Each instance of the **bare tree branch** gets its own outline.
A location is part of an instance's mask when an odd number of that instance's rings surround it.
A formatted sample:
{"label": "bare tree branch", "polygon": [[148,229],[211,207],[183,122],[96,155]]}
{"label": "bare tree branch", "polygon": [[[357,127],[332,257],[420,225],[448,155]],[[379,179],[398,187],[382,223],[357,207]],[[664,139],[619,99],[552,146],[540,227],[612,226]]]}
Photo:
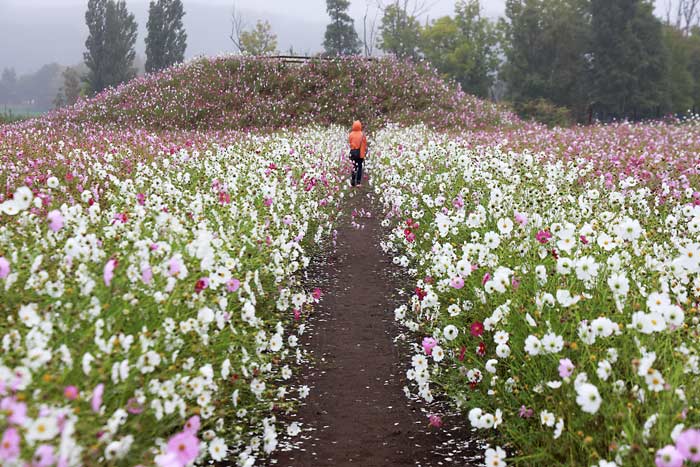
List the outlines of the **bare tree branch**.
{"label": "bare tree branch", "polygon": [[241,11],[237,7],[235,2],[234,2],[230,19],[231,19],[231,30],[230,39],[239,52],[242,53],[241,40],[241,35],[244,31],[246,27],[245,20]]}
{"label": "bare tree branch", "polygon": [[377,2],[374,15],[369,24],[369,30],[368,27],[368,18],[370,6],[370,1],[368,0],[366,4],[366,8],[363,20],[363,38],[364,52],[366,57],[373,56],[376,39],[376,27],[378,15],[381,8],[379,2]]}

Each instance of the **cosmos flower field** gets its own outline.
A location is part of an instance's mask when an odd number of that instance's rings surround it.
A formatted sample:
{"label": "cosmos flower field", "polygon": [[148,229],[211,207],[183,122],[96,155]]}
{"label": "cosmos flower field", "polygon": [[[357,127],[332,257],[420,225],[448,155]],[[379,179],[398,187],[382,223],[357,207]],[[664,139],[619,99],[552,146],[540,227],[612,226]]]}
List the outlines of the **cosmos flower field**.
{"label": "cosmos flower field", "polygon": [[[279,416],[307,396],[310,388],[293,383],[305,356],[298,342],[322,292],[303,283],[303,270],[344,221],[341,215],[348,187],[346,108],[360,96],[373,103],[362,117],[370,123],[370,185],[387,234],[378,241],[414,281],[411,300],[392,313],[410,332],[414,350],[406,356],[408,389],[428,401],[441,396],[453,402],[489,447],[484,454],[486,465],[682,466],[700,462],[700,341],[700,123],[696,120],[553,129],[521,121],[505,109],[455,91],[427,68],[394,61],[314,63],[289,70],[271,60],[205,59],[136,81],[37,120],[0,127],[0,464],[10,466],[184,466],[225,460],[239,466],[255,466],[276,449],[281,436],[295,436],[301,428]],[[368,66],[363,85],[351,82],[345,67]]]}

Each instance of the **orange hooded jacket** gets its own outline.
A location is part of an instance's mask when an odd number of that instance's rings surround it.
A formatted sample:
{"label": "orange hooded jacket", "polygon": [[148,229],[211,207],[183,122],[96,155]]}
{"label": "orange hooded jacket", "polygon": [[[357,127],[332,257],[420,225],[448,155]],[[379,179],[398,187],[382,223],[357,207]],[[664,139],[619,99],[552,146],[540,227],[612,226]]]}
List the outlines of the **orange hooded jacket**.
{"label": "orange hooded jacket", "polygon": [[352,126],[352,130],[349,135],[349,143],[351,149],[360,149],[360,156],[363,160],[365,158],[367,150],[367,140],[365,136],[362,131],[362,125],[360,121],[355,121]]}

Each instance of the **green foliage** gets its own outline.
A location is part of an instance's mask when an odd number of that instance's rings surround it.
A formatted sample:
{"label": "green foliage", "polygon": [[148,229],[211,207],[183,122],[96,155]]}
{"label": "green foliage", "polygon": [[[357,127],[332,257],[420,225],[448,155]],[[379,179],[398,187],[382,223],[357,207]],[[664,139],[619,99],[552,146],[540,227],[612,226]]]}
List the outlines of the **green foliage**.
{"label": "green foliage", "polygon": [[82,90],[79,73],[73,68],[69,67],[63,72],[64,84],[62,89],[66,104],[71,105],[75,103],[81,95]]}
{"label": "green foliage", "polygon": [[571,113],[568,108],[557,106],[547,99],[542,98],[538,98],[533,100],[514,102],[515,109],[520,116],[526,119],[531,119],[549,126],[558,126],[562,127],[569,126],[573,121]]}
{"label": "green foliage", "polygon": [[184,29],[182,18],[185,14],[181,0],[152,0],[150,3],[147,27],[148,34],[145,40],[146,44],[146,62],[145,67],[147,72],[159,71],[172,65],[184,61],[184,56],[187,45],[187,35]]}
{"label": "green foliage", "polygon": [[89,0],[85,18],[89,32],[84,59],[89,71],[85,79],[92,92],[99,92],[108,87],[117,85],[134,77],[136,72],[133,66],[135,55],[134,46],[137,33],[137,26],[133,14],[129,13],[124,0]]}
{"label": "green foliage", "polygon": [[422,50],[425,56],[441,73],[455,79],[466,92],[483,97],[488,96],[498,64],[497,47],[497,32],[494,25],[487,19],[480,16],[480,0],[459,0],[455,8],[455,18],[447,17],[440,18],[424,28],[422,34]]}
{"label": "green foliage", "polygon": [[524,102],[544,98],[559,106],[576,109],[577,113],[585,112],[587,105],[587,66],[586,54],[589,32],[589,16],[587,12],[588,0],[507,0],[506,5],[506,19],[500,23],[504,36],[504,45],[507,62],[504,67],[504,76],[508,84],[510,98],[516,102]]}
{"label": "green foliage", "polygon": [[653,7],[649,2],[642,0],[591,0],[592,38],[591,48],[593,71],[592,79],[593,89],[592,95],[598,108],[610,113],[620,116],[651,114],[657,108],[666,104],[666,92],[667,54],[663,42],[662,24],[653,14]]}
{"label": "green foliage", "polygon": [[251,31],[243,31],[240,36],[240,47],[242,53],[255,56],[262,55],[267,55],[275,53],[277,49],[277,36],[273,33],[269,22],[258,20],[255,28]]}
{"label": "green foliage", "polygon": [[347,11],[350,4],[349,0],[327,0],[327,12],[331,19],[331,23],[327,25],[323,46],[324,44],[325,53],[330,56],[349,55],[359,54],[360,50],[360,42],[354,27],[354,20],[348,15]]}
{"label": "green foliage", "polygon": [[0,125],[13,123],[25,120],[31,118],[31,116],[27,115],[14,113],[12,110],[4,110],[0,112]]}
{"label": "green foliage", "polygon": [[397,2],[385,8],[379,29],[379,48],[385,52],[393,54],[400,58],[418,59],[419,55],[419,51],[421,43],[421,27],[417,19],[408,13],[407,8]]}
{"label": "green foliage", "polygon": [[689,42],[678,29],[667,25],[664,28],[664,43],[669,55],[669,71],[668,69],[670,109],[675,112],[685,112],[693,106],[693,90],[695,81],[690,69],[690,55],[691,51]]}

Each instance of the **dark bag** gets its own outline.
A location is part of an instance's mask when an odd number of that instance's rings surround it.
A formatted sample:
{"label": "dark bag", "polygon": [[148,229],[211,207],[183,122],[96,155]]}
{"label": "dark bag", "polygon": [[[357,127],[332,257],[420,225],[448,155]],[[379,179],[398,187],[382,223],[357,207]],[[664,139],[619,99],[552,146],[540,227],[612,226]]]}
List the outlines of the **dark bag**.
{"label": "dark bag", "polygon": [[351,158],[360,158],[361,151],[359,150],[361,149],[352,149],[351,148],[350,153]]}

